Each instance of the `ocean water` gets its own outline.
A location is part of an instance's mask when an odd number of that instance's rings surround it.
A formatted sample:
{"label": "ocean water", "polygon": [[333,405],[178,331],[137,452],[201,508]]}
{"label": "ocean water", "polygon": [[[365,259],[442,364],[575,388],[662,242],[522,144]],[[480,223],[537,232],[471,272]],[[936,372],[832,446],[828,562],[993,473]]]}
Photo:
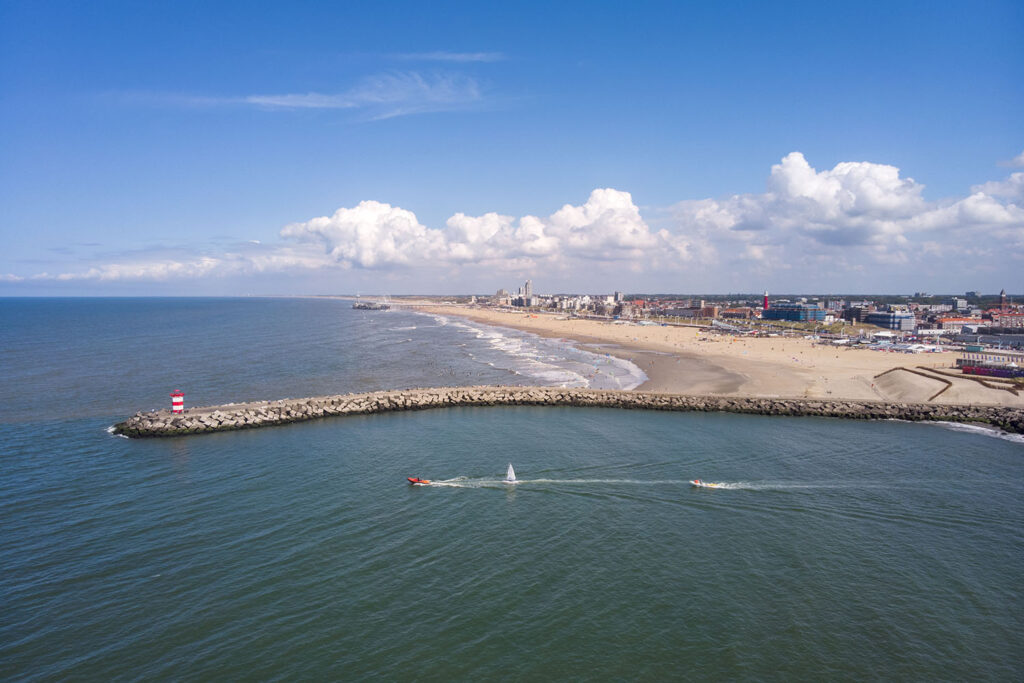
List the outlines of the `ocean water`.
{"label": "ocean water", "polygon": [[400,388],[481,384],[585,386],[630,389],[647,379],[635,365],[612,357],[578,350],[567,341],[543,339],[531,334],[406,311],[356,311],[347,301],[307,299],[0,299],[0,355],[6,382],[15,391],[0,408],[0,422],[49,414],[64,417],[120,416],[126,411],[169,407],[168,392],[183,389],[187,406]]}
{"label": "ocean water", "polygon": [[[182,388],[189,404],[442,384],[636,382],[632,368],[570,349],[569,344],[409,313],[368,314],[329,300],[128,300],[0,300],[0,367],[6,382],[0,429],[0,678],[22,680],[143,678],[192,679],[382,678],[399,680],[562,679],[819,680],[824,679],[1021,680],[1024,645],[1024,441],[970,428],[902,423],[564,408],[466,408],[325,420],[268,429],[159,440],[130,440],[109,436],[105,427],[138,409],[165,405],[171,389]],[[696,489],[687,482],[695,477],[724,484],[721,489]],[[501,483],[508,462],[515,464],[519,484]],[[430,478],[432,486],[408,487],[406,476]]]}

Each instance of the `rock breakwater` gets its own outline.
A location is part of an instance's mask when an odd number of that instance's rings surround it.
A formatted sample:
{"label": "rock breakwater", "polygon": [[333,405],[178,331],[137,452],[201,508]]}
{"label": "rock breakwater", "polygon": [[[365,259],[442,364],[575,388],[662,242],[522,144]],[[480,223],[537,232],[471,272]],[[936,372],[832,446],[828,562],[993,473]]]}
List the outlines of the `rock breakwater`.
{"label": "rock breakwater", "polygon": [[913,421],[942,421],[984,423],[1011,433],[1024,433],[1024,410],[1010,407],[975,405],[945,405],[867,401],[699,396],[644,392],[543,387],[512,387],[478,386],[398,390],[191,408],[180,414],[173,414],[169,411],[141,412],[114,426],[114,433],[134,438],[187,435],[279,425],[335,416],[357,415],[450,407],[530,405],[598,407],[629,409],[742,413],[746,414],[831,417],[853,419],[895,419]]}

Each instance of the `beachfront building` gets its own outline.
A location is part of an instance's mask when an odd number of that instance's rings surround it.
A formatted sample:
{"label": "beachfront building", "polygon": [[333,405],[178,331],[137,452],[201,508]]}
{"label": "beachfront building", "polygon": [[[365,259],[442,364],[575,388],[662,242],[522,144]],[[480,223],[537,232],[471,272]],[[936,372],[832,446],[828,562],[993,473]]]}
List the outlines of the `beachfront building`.
{"label": "beachfront building", "polygon": [[720,311],[720,306],[706,305],[704,301],[700,301],[701,306],[685,308],[671,308],[663,310],[661,315],[684,318],[715,318],[719,317]]}
{"label": "beachfront building", "polygon": [[841,316],[843,319],[853,323],[864,322],[871,309],[861,306],[848,306],[842,310]]}
{"label": "beachfront building", "polygon": [[541,298],[533,293],[532,280],[526,280],[523,286],[519,288],[515,296],[511,298],[511,305],[519,307],[536,307],[542,305]]}
{"label": "beachfront building", "polygon": [[1001,350],[982,351],[972,350],[963,353],[961,357],[956,360],[956,364],[964,374],[1009,378],[1024,377],[1024,352]]}
{"label": "beachfront building", "polygon": [[881,311],[875,311],[867,314],[865,321],[870,324],[893,330],[906,331],[914,331],[916,327],[916,319],[913,313],[906,310],[892,309]]}
{"label": "beachfront building", "polygon": [[720,314],[721,318],[744,319],[749,319],[756,318],[758,314],[757,310],[751,307],[735,307],[723,309]]}
{"label": "beachfront building", "polygon": [[774,303],[770,308],[762,312],[762,320],[780,320],[802,322],[824,322],[827,314],[826,310],[819,306],[802,303]]}
{"label": "beachfront building", "polygon": [[1012,328],[1024,328],[1024,313],[1016,312],[997,312],[991,314],[992,325],[995,327]]}
{"label": "beachfront building", "polygon": [[618,304],[615,309],[615,315],[621,318],[632,319],[639,317],[640,313],[639,309],[631,303],[622,302]]}
{"label": "beachfront building", "polygon": [[937,318],[936,322],[941,329],[949,331],[961,331],[966,327],[971,330],[975,330],[982,322],[980,318],[948,317]]}

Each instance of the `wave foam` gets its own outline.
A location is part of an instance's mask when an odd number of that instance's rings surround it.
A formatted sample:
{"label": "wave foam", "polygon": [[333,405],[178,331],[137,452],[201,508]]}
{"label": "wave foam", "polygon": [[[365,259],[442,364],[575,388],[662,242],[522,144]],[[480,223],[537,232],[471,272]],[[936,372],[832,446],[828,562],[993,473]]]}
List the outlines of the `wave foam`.
{"label": "wave foam", "polygon": [[105,432],[115,437],[120,438],[127,439],[130,438],[122,434],[115,434],[115,426],[111,425],[106,428]]}
{"label": "wave foam", "polygon": [[579,349],[566,339],[550,339],[528,332],[430,313],[440,324],[462,329],[500,355],[491,359],[472,357],[488,366],[532,378],[542,385],[587,388],[616,389],[630,390],[637,387],[649,378],[636,364],[606,354],[602,355]]}
{"label": "wave foam", "polygon": [[1013,434],[1002,431],[996,428],[982,425],[952,422],[936,421],[937,422],[925,423],[939,426],[954,431],[970,433],[982,435],[1001,439],[1017,443],[1024,444],[1024,434]]}

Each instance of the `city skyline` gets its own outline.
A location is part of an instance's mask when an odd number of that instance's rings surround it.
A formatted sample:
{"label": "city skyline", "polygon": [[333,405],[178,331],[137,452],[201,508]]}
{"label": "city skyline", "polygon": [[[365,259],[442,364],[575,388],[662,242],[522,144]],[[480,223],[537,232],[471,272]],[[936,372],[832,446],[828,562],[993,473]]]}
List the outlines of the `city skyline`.
{"label": "city skyline", "polygon": [[907,292],[1024,291],[1024,131],[1016,114],[1024,104],[1024,58],[1016,42],[1024,23],[1024,8],[1009,2],[943,6],[909,2],[839,8],[798,2],[779,7],[647,3],[625,10],[576,5],[485,9],[455,4],[394,6],[394,12],[313,3],[293,12],[275,6],[256,15],[229,4],[207,10],[146,8],[114,3],[95,11],[74,5],[4,3],[0,8],[0,121],[6,151],[0,162],[0,220],[6,246],[0,258],[0,295],[221,295],[347,293],[483,293],[529,277],[549,291],[716,292]]}

